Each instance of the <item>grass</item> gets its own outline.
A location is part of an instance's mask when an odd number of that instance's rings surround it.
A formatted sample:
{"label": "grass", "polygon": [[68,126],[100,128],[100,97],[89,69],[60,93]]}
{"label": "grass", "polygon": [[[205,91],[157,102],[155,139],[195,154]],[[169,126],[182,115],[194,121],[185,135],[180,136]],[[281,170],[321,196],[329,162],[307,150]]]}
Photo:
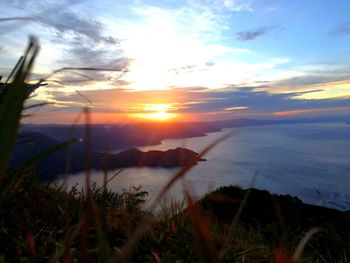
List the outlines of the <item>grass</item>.
{"label": "grass", "polygon": [[[30,96],[26,84],[39,49],[37,41],[31,37],[29,45],[23,57],[15,68],[2,98],[0,106],[0,187],[0,261],[5,262],[279,262],[348,262],[350,251],[350,217],[349,213],[304,204],[294,197],[272,195],[267,192],[253,189],[244,190],[234,186],[221,188],[206,196],[197,203],[192,200],[191,191],[185,187],[186,199],[181,203],[172,200],[164,201],[163,197],[176,181],[184,178],[195,162],[181,169],[165,186],[149,207],[145,206],[147,194],[141,187],[134,187],[123,193],[112,192],[106,187],[109,179],[105,178],[106,185],[98,187],[90,182],[89,169],[90,108],[85,108],[86,132],[86,189],[81,192],[75,187],[67,190],[62,186],[41,184],[35,178],[35,162],[44,156],[69,145],[72,141],[48,149],[16,169],[10,170],[8,166],[16,139],[26,99]],[[199,159],[225,138],[223,137],[210,145],[199,154]],[[154,208],[161,206],[159,212]]]}
{"label": "grass", "polygon": [[[174,201],[167,201],[159,212],[153,215],[146,210],[144,205],[147,195],[141,188],[133,188],[126,192],[120,194],[110,191],[104,191],[93,185],[91,189],[91,198],[95,207],[94,216],[100,219],[98,229],[92,217],[87,227],[87,234],[84,238],[81,224],[83,216],[86,212],[86,195],[75,188],[68,191],[61,187],[43,185],[28,176],[21,184],[19,191],[11,191],[7,198],[1,200],[0,240],[1,244],[0,253],[5,261],[47,262],[56,258],[58,262],[90,262],[107,261],[116,262],[120,259],[124,259],[121,249],[145,217],[152,217],[154,222],[139,240],[127,262],[157,262],[158,258],[162,262],[212,262],[216,260],[220,262],[293,262],[276,259],[290,255],[296,249],[298,242],[303,236],[306,228],[298,229],[299,225],[288,222],[285,226],[289,228],[288,240],[283,248],[280,228],[276,225],[276,220],[269,220],[254,209],[248,201],[248,211],[242,213],[242,219],[231,229],[233,212],[227,214],[228,206],[232,206],[232,211],[236,211],[234,206],[238,203],[226,203],[216,197],[224,192],[229,193],[226,198],[234,196],[240,200],[246,191],[236,187],[228,187],[219,189],[204,198],[194,206],[201,210],[201,223],[205,222],[202,236],[198,235],[199,223],[193,219],[194,215],[192,209]],[[331,214],[328,219],[333,219],[332,226],[325,226],[326,231],[334,231],[334,236],[329,235],[317,236],[308,245],[300,262],[347,262],[349,233],[333,229],[340,221]],[[205,235],[210,236],[217,259],[210,258],[207,251],[203,251]],[[283,201],[279,200],[285,209],[293,209],[295,200],[291,197]],[[269,203],[268,199],[260,199],[265,201],[264,207]],[[102,233],[102,241],[98,236],[98,231]],[[277,251],[283,251],[279,257]],[[339,251],[334,250],[338,245]],[[85,241],[85,248],[81,247]]]}

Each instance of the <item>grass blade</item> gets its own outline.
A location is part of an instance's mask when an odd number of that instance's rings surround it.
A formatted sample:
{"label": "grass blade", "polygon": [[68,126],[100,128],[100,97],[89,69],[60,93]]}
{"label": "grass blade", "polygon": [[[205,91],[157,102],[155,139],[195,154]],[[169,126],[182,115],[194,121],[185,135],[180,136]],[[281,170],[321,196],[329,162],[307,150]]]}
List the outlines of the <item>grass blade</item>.
{"label": "grass blade", "polygon": [[299,242],[297,247],[293,255],[293,262],[299,262],[303,251],[307,243],[312,237],[314,235],[317,233],[322,231],[322,229],[317,227],[313,227],[315,228],[310,229]]}
{"label": "grass blade", "polygon": [[25,82],[30,74],[33,64],[39,50],[39,46],[35,38],[31,36],[28,47],[23,58],[19,62],[13,78],[14,78],[12,83],[8,84],[8,88],[5,94],[2,102],[0,106],[0,181],[4,178],[11,157],[11,153],[14,146],[20,121],[24,103],[28,95],[26,90],[26,86]]}
{"label": "grass blade", "polygon": [[[179,172],[174,175],[162,189],[156,197],[150,206],[149,209],[150,212],[153,212],[162,199],[169,190],[177,181],[185,176],[195,165],[197,161],[198,161],[208,153],[214,147],[221,142],[234,135],[236,133],[229,133],[220,137],[209,145],[203,150],[199,153],[197,157],[190,163],[182,168]],[[151,225],[153,218],[146,216],[143,221],[139,225],[123,246],[120,254],[125,261],[129,256],[130,258],[131,253],[139,239],[141,238]]]}

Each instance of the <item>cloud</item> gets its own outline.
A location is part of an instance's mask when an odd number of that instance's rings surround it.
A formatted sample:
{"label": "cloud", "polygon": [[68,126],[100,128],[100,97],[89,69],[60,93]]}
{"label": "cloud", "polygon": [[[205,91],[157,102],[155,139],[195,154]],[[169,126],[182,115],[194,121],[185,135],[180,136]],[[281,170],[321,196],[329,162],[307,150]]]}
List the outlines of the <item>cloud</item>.
{"label": "cloud", "polygon": [[101,48],[97,48],[95,49],[85,44],[79,43],[77,43],[71,47],[67,50],[69,58],[64,59],[65,62],[68,62],[68,64],[73,65],[75,65],[71,63],[75,63],[79,62],[77,66],[88,65],[90,66],[95,65],[99,65],[104,62],[104,57],[106,57],[107,53],[107,51]]}
{"label": "cloud", "polygon": [[[86,42],[74,41],[68,45],[62,58],[56,61],[63,67],[86,67],[116,70],[115,72],[109,71],[98,71],[100,70],[84,72],[77,71],[89,76],[92,80],[106,81],[110,81],[112,85],[120,84],[118,82],[123,72],[127,71],[130,60],[122,56],[122,52],[118,47],[100,46],[96,46]],[[66,71],[56,76],[60,82],[68,84],[72,86],[82,86],[88,86],[94,83],[89,82],[87,78],[75,75],[72,80],[72,76],[68,74],[68,78]],[[80,79],[85,82],[76,81]]]}
{"label": "cloud", "polygon": [[119,40],[113,36],[103,34],[105,27],[98,19],[90,14],[70,10],[73,6],[82,2],[81,0],[67,1],[53,1],[49,0],[37,1],[36,0],[32,1],[16,0],[12,1],[4,0],[8,5],[22,11],[24,17],[29,19],[35,23],[41,25],[46,30],[53,30],[58,35],[58,39],[71,37],[84,38],[84,40],[89,40],[95,43],[115,44],[119,43]]}
{"label": "cloud", "polygon": [[[67,0],[35,0],[31,1],[19,0],[4,0],[8,8],[13,13],[32,18],[29,22],[26,28],[31,34],[35,33],[40,39],[43,47],[38,59],[36,70],[39,74],[33,74],[32,77],[37,77],[41,78],[56,69],[63,67],[82,67],[105,68],[118,70],[125,70],[129,64],[129,60],[123,56],[119,39],[110,30],[94,12],[89,13],[83,10],[79,4],[84,1],[78,0],[71,1]],[[97,84],[92,81],[88,82],[86,78],[64,72],[53,76],[53,79],[59,82],[55,87],[60,89],[67,90],[62,84],[74,89],[81,85],[88,86]],[[107,81],[112,85],[120,85],[120,73],[116,72],[90,71],[88,72],[79,72],[87,75],[94,80]],[[24,26],[24,22],[20,21],[19,27]],[[45,91],[50,89],[45,89],[43,96],[48,96]]]}
{"label": "cloud", "polygon": [[[294,117],[300,118],[311,116],[343,115],[348,114],[350,107],[350,98],[308,100],[304,99],[294,99],[304,93],[300,92],[293,92],[281,94],[272,94],[266,91],[257,91],[252,87],[234,87],[218,90],[213,90],[201,87],[184,88],[176,88],[165,91],[164,90],[154,91],[132,91],[127,89],[85,90],[81,90],[83,97],[76,92],[62,92],[57,89],[52,91],[48,101],[53,102],[54,104],[43,107],[37,115],[38,119],[30,119],[30,121],[46,123],[51,122],[53,118],[58,122],[71,123],[86,103],[85,97],[92,102],[91,106],[94,120],[102,122],[99,118],[104,116],[103,122],[121,122],[136,121],[130,117],[134,114],[146,112],[146,106],[163,104],[169,106],[169,113],[173,113],[183,117],[180,120],[194,121],[228,119],[240,118],[244,117],[251,118],[279,118]],[[61,115],[59,121],[55,116],[55,114]]]}
{"label": "cloud", "polygon": [[[124,82],[124,79],[116,80],[114,85],[130,89],[113,89],[113,85],[109,81],[105,87],[103,83],[86,83],[86,85],[80,85],[73,86],[75,89],[86,90],[88,96],[96,105],[96,109],[103,105],[112,109],[128,107],[133,104],[138,105],[145,103],[177,103],[180,105],[176,111],[180,113],[189,114],[195,113],[202,114],[217,112],[228,114],[235,114],[242,113],[254,116],[259,112],[270,115],[274,112],[280,112],[312,109],[350,107],[349,92],[350,81],[346,78],[348,70],[347,67],[338,72],[331,68],[324,69],[320,66],[306,66],[309,70],[298,77],[279,79],[268,81],[257,81],[254,86],[231,85],[227,84],[225,89],[214,89],[208,88],[208,79],[205,77],[211,72],[203,70],[203,75],[204,81],[197,86],[184,86],[170,87],[166,90],[145,90],[135,89],[134,83]],[[183,68],[173,69],[178,71],[178,74],[192,74],[193,70],[200,70],[196,67],[190,65]],[[101,89],[111,89],[106,91],[100,90],[94,90],[97,86]],[[339,75],[343,77],[345,81],[332,81],[339,80]],[[209,69],[216,66],[215,62],[213,65],[208,65]],[[272,65],[262,67],[263,71],[268,68]],[[231,65],[223,68],[230,68],[231,72],[233,67]],[[70,97],[69,101],[75,100]],[[236,107],[247,107],[246,109]],[[305,110],[305,114],[310,113]],[[238,68],[242,68],[241,64]]]}
{"label": "cloud", "polygon": [[216,65],[215,64],[214,62],[207,62],[201,65],[188,65],[172,68],[167,70],[170,72],[174,72],[176,74],[191,73],[196,72],[209,70],[207,69]]}
{"label": "cloud", "polygon": [[243,31],[236,33],[236,39],[242,41],[248,41],[253,40],[266,34],[267,34],[268,30],[271,27],[261,27],[254,30],[248,31]]}
{"label": "cloud", "polygon": [[[142,27],[147,33],[150,33],[161,30],[165,37],[170,35],[198,37],[207,37],[211,39],[215,36],[217,36],[229,29],[227,23],[227,17],[209,6],[205,5],[200,5],[190,6],[186,5],[176,8],[164,8],[147,5],[140,6],[136,6],[132,8],[132,14],[138,16],[138,22],[135,26],[138,28]],[[140,32],[143,34],[146,32]]]}
{"label": "cloud", "polygon": [[[63,11],[51,16],[44,16],[37,19],[39,23],[55,33],[54,41],[61,43],[65,47],[63,56],[57,61],[64,67],[86,67],[105,68],[119,70],[126,70],[129,64],[129,60],[125,58],[119,45],[119,40],[114,36],[104,34],[105,28],[104,24],[97,18],[83,13],[70,11]],[[120,76],[120,73],[115,73],[99,71],[89,71],[88,75],[94,80],[111,81],[115,84],[114,80]],[[65,82],[65,78],[63,74],[59,81]],[[77,86],[80,83],[76,82]]]}
{"label": "cloud", "polygon": [[244,11],[248,11],[252,12],[253,11],[251,1],[245,0],[217,0],[216,2],[222,3],[226,8],[232,11],[239,12]]}
{"label": "cloud", "polygon": [[284,117],[290,117],[303,115],[308,114],[317,114],[322,115],[332,113],[336,113],[342,112],[347,113],[350,109],[350,107],[335,107],[333,108],[329,108],[323,109],[325,108],[309,109],[305,109],[286,111],[279,112],[275,112],[273,113],[277,116]]}
{"label": "cloud", "polygon": [[119,43],[118,39],[112,36],[104,36],[103,33],[104,25],[97,19],[82,13],[75,12],[69,11],[64,11],[64,12],[53,15],[39,17],[38,22],[47,27],[48,26],[57,32],[56,33],[60,38],[63,35],[71,34],[75,37],[82,38],[92,41],[96,44],[102,43],[106,44],[115,45]]}
{"label": "cloud", "polygon": [[223,9],[228,10],[234,12],[239,12],[246,11],[253,12],[252,4],[250,0],[214,0],[216,1],[208,0],[188,0],[187,2],[193,6],[198,7],[205,8],[209,6],[213,6],[217,9]]}
{"label": "cloud", "polygon": [[[324,110],[337,108],[341,110],[350,107],[350,98],[336,99],[321,99],[315,100],[295,99],[295,97],[302,94],[301,92],[294,92],[282,94],[272,94],[265,91],[256,91],[251,87],[230,88],[212,91],[214,90],[193,88],[173,89],[166,91],[131,91],[124,89],[96,90],[87,90],[82,92],[93,104],[93,111],[100,112],[118,112],[133,113],[142,111],[145,104],[168,104],[174,106],[173,112],[198,116],[202,114],[215,113],[223,114],[228,118],[243,114],[253,116],[257,116],[261,113],[270,116],[274,116],[276,112],[290,112],[301,113],[309,113]],[[82,101],[81,97],[76,93],[65,94],[56,91],[53,97],[56,101],[60,102]],[[77,108],[72,107],[71,111],[74,112]]]}
{"label": "cloud", "polygon": [[[300,61],[289,62],[296,59],[283,57],[269,58],[260,53],[244,49],[238,49],[223,41],[227,39],[235,12],[253,12],[258,10],[252,1],[224,0],[187,0],[185,5],[169,1],[164,4],[153,2],[153,6],[141,0],[136,7],[124,2],[120,3],[119,9],[110,9],[108,14],[94,8],[98,2],[58,9],[65,2],[43,1],[34,1],[14,0],[22,9],[23,16],[32,13],[37,20],[28,28],[37,30],[44,41],[44,48],[51,39],[50,48],[41,53],[45,58],[45,65],[41,64],[41,69],[47,69],[46,65],[78,67],[100,67],[120,69],[130,68],[129,72],[119,80],[118,75],[107,72],[82,72],[101,82],[85,80],[79,76],[68,74],[57,76],[62,81],[68,84],[57,93],[51,93],[51,98],[67,106],[76,100],[81,102],[81,98],[73,92],[76,88],[93,101],[95,111],[136,112],[131,104],[140,105],[146,103],[170,103],[178,105],[175,111],[204,114],[218,112],[229,114],[245,113],[250,114],[294,111],[311,109],[345,107],[349,106],[349,99],[339,97],[348,89],[347,84],[337,83],[330,85],[332,81],[347,80],[349,70],[306,68],[302,68]],[[236,33],[236,38],[241,41],[254,40],[267,34],[279,26],[266,26]],[[349,34],[350,20],[337,28],[338,33]],[[41,6],[56,11],[43,15],[33,12]],[[332,100],[323,96],[331,92],[337,98]],[[56,48],[61,50],[64,56],[50,52]],[[59,65],[53,63],[56,57],[60,57]],[[315,97],[317,93],[318,98],[311,101],[304,98]],[[129,88],[129,90],[114,89],[116,87]],[[156,88],[168,90],[155,92]],[[97,14],[107,14],[99,18]],[[145,88],[154,90],[146,92]],[[52,86],[45,89],[52,90]]]}
{"label": "cloud", "polygon": [[[256,116],[260,113],[262,113],[273,116],[275,112],[296,111],[301,109],[305,110],[312,109],[322,109],[350,107],[350,98],[336,99],[324,99],[312,100],[294,99],[295,95],[299,95],[302,93],[271,94],[265,91],[257,92],[254,88],[242,87],[239,89],[226,89],[218,91],[195,92],[191,91],[185,92],[186,95],[182,95],[191,103],[187,104],[185,108],[179,110],[180,112],[187,113],[195,113],[197,114],[215,112],[238,114],[239,113],[249,114],[252,116]],[[309,111],[305,111],[306,114]]]}
{"label": "cloud", "polygon": [[342,35],[350,35],[350,21],[346,21],[340,24],[334,29],[331,31],[331,35],[337,36]]}
{"label": "cloud", "polygon": [[230,107],[224,108],[225,111],[234,111],[245,110],[249,108],[245,106],[244,106],[234,106]]}
{"label": "cloud", "polygon": [[[124,69],[128,66],[129,59],[122,57],[122,51],[117,48],[113,49],[113,52],[111,52],[111,48],[105,47],[94,46],[83,42],[72,42],[66,50],[66,55],[61,61],[71,66],[97,67],[103,68]],[[111,57],[111,53],[113,54]]]}
{"label": "cloud", "polygon": [[[349,82],[350,70],[349,66],[333,64],[324,65],[320,64],[299,66],[296,70],[294,76],[282,78],[264,82],[267,86],[258,88],[262,91],[267,91],[271,93],[287,93],[292,91],[295,92],[303,92],[302,98],[320,98],[321,94],[325,98],[350,96]],[[305,92],[309,92],[306,96]]]}
{"label": "cloud", "polygon": [[6,0],[6,3],[26,13],[25,17],[32,18],[30,19],[44,27],[44,29],[55,31],[59,38],[72,36],[92,41],[95,43],[102,43],[115,45],[119,43],[119,41],[116,37],[102,34],[105,28],[105,25],[99,21],[96,17],[80,12],[69,10],[72,6],[80,2],[79,0],[71,1],[50,1],[46,0],[42,1],[32,1],[16,0],[10,1]]}
{"label": "cloud", "polygon": [[309,85],[303,88],[307,91],[302,94],[298,95],[297,95],[293,98],[299,99],[303,99],[314,100],[326,98],[328,99],[335,98],[333,99],[346,98],[350,98],[350,83],[349,79],[344,81],[338,81],[319,84]]}

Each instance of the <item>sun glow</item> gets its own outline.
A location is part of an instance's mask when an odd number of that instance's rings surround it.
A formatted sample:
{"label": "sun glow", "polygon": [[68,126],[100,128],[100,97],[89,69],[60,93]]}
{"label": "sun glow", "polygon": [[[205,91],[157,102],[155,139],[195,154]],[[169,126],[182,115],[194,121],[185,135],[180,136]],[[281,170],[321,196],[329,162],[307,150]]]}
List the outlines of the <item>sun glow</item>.
{"label": "sun glow", "polygon": [[177,114],[175,113],[168,112],[169,110],[173,110],[174,108],[169,104],[145,104],[143,109],[143,113],[137,113],[132,115],[132,117],[137,118],[149,120],[158,121],[166,121],[177,117]]}

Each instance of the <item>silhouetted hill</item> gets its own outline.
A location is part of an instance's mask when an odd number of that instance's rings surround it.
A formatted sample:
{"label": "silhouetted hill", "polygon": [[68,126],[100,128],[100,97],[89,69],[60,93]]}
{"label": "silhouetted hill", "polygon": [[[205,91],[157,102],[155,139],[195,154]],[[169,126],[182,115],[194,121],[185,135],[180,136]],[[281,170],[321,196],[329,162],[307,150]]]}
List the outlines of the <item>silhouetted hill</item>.
{"label": "silhouetted hill", "polygon": [[[247,191],[251,191],[243,208],[239,221],[251,229],[262,229],[266,236],[264,238],[274,245],[278,245],[278,241],[284,236],[300,237],[299,240],[311,229],[316,227],[321,230],[316,239],[311,241],[306,248],[312,251],[316,249],[325,253],[330,250],[332,253],[341,255],[345,251],[350,251],[350,215],[349,211],[345,212],[333,209],[304,203],[296,197],[288,195],[282,195],[272,194],[265,190],[251,189],[244,190],[235,186],[224,186],[206,196],[197,203],[202,209],[216,221],[222,224],[231,223],[246,195]],[[334,258],[334,262],[339,262]]]}
{"label": "silhouetted hill", "polygon": [[[116,154],[111,154],[95,152],[90,152],[91,160],[89,167],[97,170],[139,166],[158,167],[164,167],[168,168],[173,167],[184,166],[204,159],[197,160],[197,153],[188,149],[182,148],[171,149],[166,151],[153,151],[143,152],[135,148],[131,148]],[[51,154],[43,158],[37,163],[35,168],[37,176],[41,180],[46,180],[65,173],[75,173],[83,171],[87,168],[86,153],[83,143],[79,143],[71,147]],[[44,134],[33,132],[21,133],[19,137],[17,146],[12,157],[12,166],[16,167],[25,161],[45,150],[58,144],[58,141]]]}
{"label": "silhouetted hill", "polygon": [[[15,167],[23,163],[33,157],[37,155],[47,149],[59,144],[60,142],[45,134],[37,132],[23,132],[19,134],[15,148],[12,156],[11,165]],[[61,151],[52,154],[45,159],[50,162],[61,163],[60,157],[61,159],[65,154]]]}
{"label": "silhouetted hill", "polygon": [[60,142],[45,134],[38,132],[22,132],[18,137],[17,143],[16,146],[16,154],[20,154],[22,151],[26,151],[26,154],[30,154],[30,156],[37,154],[42,151],[50,147],[58,144]]}
{"label": "silhouetted hill", "polygon": [[[253,126],[270,125],[308,123],[333,122],[347,122],[350,116],[341,116],[339,117],[325,117],[302,119],[277,119],[271,120],[245,119],[226,120],[207,122],[159,123],[149,123],[114,125],[91,125],[91,147],[93,151],[104,151],[108,148],[109,150],[118,149],[123,149],[133,147],[148,145],[155,145],[161,143],[162,140],[172,138],[186,138],[204,136],[208,133],[222,130],[224,128],[229,128]],[[85,133],[85,125],[77,125],[73,127],[68,125],[63,125],[49,124],[47,125],[24,125],[21,131],[28,132],[37,132],[45,134],[60,142],[74,138],[83,138]]]}
{"label": "silhouetted hill", "polygon": [[[198,154],[195,152],[185,148],[178,148],[165,151],[152,150],[147,152],[143,152],[135,148],[128,149],[114,156],[112,161],[115,166],[119,167],[136,166],[162,167],[169,167],[184,166],[196,161]],[[201,159],[202,161],[205,159]]]}
{"label": "silhouetted hill", "polygon": [[[91,125],[91,146],[93,151],[104,151],[108,145],[109,149],[123,149],[137,146],[148,145],[155,145],[160,143],[163,139],[170,138],[181,138],[205,136],[205,132],[211,131],[202,126],[198,127],[190,125],[175,124],[167,123],[160,123],[158,124],[146,124],[124,125]],[[83,138],[85,134],[85,126],[80,125],[75,126],[73,130],[71,126],[63,125],[25,125],[22,131],[44,133],[61,142],[73,138]]]}

